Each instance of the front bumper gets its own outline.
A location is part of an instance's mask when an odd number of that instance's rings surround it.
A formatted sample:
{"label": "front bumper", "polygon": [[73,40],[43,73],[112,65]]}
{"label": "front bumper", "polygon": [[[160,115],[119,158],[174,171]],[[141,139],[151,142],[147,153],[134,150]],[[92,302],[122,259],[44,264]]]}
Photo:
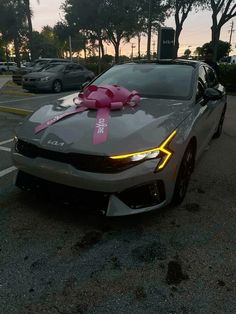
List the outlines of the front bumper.
{"label": "front bumper", "polygon": [[22,85],[23,89],[30,90],[39,90],[37,91],[43,90],[47,91],[52,90],[52,83],[49,79],[49,81],[24,81],[24,79],[23,78]]}
{"label": "front bumper", "polygon": [[[154,172],[158,160],[150,160],[118,173],[111,173],[107,174],[82,171],[75,168],[71,165],[42,158],[38,158],[32,159],[24,156],[14,151],[12,155],[15,166],[19,169],[21,173],[29,174],[33,180],[30,187],[36,186],[37,179],[42,180],[48,184],[51,183],[58,185],[58,189],[62,191],[69,187],[78,191],[74,193],[81,199],[81,195],[86,195],[87,200],[91,200],[94,207],[108,216],[119,216],[135,214],[150,211],[154,209],[160,208],[170,203],[173,195],[175,183],[175,173],[174,160],[170,160],[169,164],[159,173]],[[101,201],[96,201],[97,194],[106,198],[106,203],[102,202],[102,206],[99,205]],[[22,188],[22,184],[16,184],[19,186]],[[144,192],[147,193],[145,198]]]}

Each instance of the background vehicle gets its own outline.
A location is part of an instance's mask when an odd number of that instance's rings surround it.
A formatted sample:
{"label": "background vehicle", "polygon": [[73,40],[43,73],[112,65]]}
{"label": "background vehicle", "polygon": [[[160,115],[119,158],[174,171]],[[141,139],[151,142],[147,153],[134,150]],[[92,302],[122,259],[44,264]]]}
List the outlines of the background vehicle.
{"label": "background vehicle", "polygon": [[[99,128],[96,110],[86,111],[61,119],[57,118],[68,109],[71,115],[74,95],[63,98],[56,103],[45,106],[38,110],[17,129],[15,148],[12,152],[13,162],[19,170],[16,185],[25,190],[33,190],[37,187],[47,191],[53,191],[53,198],[69,195],[69,200],[79,200],[78,205],[94,208],[108,216],[131,215],[163,207],[170,203],[179,204],[184,200],[195,163],[211,139],[221,135],[227,100],[224,88],[218,81],[213,69],[204,63],[184,60],[145,62],[116,65],[94,80],[92,84],[97,86],[114,84],[124,86],[131,91],[136,90],[140,93],[141,101],[136,107],[124,106],[122,110],[110,110],[109,125],[102,124],[102,128],[107,128],[108,139],[99,144],[94,144],[92,140],[94,128]],[[35,127],[42,124],[47,126],[40,132],[35,134]],[[49,120],[56,122],[49,126],[45,123]]]}
{"label": "background vehicle", "polygon": [[65,63],[71,62],[70,60],[57,58],[40,58],[42,59],[38,59],[32,62],[26,66],[22,68],[18,69],[19,70],[15,72],[12,79],[14,80],[12,81],[18,85],[21,85],[22,83],[22,79],[23,75],[33,72],[37,71],[48,65],[52,63],[62,63],[67,62]]}
{"label": "background vehicle", "polygon": [[88,70],[84,67],[78,64],[74,63],[65,64],[57,63],[50,63],[49,65],[38,71],[23,76],[23,88],[30,91],[36,90],[37,91],[52,91],[58,93],[66,89],[80,88],[83,83],[87,81],[91,81],[94,77],[94,73]]}
{"label": "background vehicle", "polygon": [[220,60],[221,63],[236,64],[236,55],[231,56],[225,57]]}
{"label": "background vehicle", "polygon": [[17,64],[14,62],[0,62],[0,75],[1,73],[4,74],[6,72],[13,72],[13,73],[17,71],[18,69]]}

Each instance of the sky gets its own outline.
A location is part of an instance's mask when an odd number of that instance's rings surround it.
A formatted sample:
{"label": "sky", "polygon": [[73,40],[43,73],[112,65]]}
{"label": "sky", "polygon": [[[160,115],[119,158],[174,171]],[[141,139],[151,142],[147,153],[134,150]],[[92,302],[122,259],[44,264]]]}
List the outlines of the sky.
{"label": "sky", "polygon": [[[185,50],[189,48],[193,52],[195,51],[196,47],[201,46],[205,43],[211,41],[211,13],[206,11],[202,12],[191,12],[185,23],[180,39],[180,46],[179,55],[183,54]],[[63,13],[60,7],[64,1],[62,0],[39,0],[40,4],[38,4],[37,0],[31,0],[31,5],[34,13],[33,20],[33,25],[34,29],[40,31],[43,26],[48,25],[52,26],[59,20],[63,19]],[[137,40],[134,37],[131,42],[121,46],[121,53],[123,54],[130,55],[131,51],[131,46],[132,42],[136,47],[134,50],[134,55],[137,54]],[[221,40],[229,41],[230,21],[222,28],[221,36]],[[231,54],[236,54],[236,32],[234,32],[232,41],[234,50]],[[153,34],[152,46],[152,50],[156,50],[157,42],[157,35]],[[165,26],[174,27],[174,22],[173,17],[165,21]],[[143,54],[146,50],[146,38],[142,38],[141,48]],[[113,45],[106,46],[106,53],[110,54],[114,54]],[[234,24],[236,29],[236,18]]]}

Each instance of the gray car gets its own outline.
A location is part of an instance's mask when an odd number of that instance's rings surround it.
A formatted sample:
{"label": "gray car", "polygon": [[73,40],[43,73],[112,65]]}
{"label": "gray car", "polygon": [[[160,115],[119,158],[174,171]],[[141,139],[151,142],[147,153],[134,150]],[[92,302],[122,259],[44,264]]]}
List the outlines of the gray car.
{"label": "gray car", "polygon": [[[194,166],[211,139],[221,135],[227,101],[224,88],[219,82],[213,69],[204,63],[184,60],[166,62],[134,63],[114,66],[93,81],[91,89],[103,88],[112,84],[123,86],[129,89],[138,91],[141,97],[140,103],[134,107],[128,105],[119,110],[110,110],[109,115],[109,123],[105,123],[103,118],[96,124],[96,110],[86,110],[78,111],[73,102],[74,95],[63,98],[54,104],[44,106],[30,116],[16,131],[15,148],[12,153],[13,161],[18,170],[16,185],[25,190],[38,190],[51,191],[54,201],[69,194],[69,201],[76,199],[78,206],[99,211],[108,216],[131,215],[160,208],[170,203],[179,204],[184,199]],[[93,133],[96,127],[99,133],[107,133],[107,139],[100,143],[93,143]],[[43,124],[46,127],[36,134],[35,129]],[[75,110],[76,114],[69,114]]]}
{"label": "gray car", "polygon": [[28,74],[23,77],[23,88],[30,91],[51,91],[57,93],[61,92],[63,90],[80,88],[83,83],[90,81],[95,77],[94,73],[88,70],[84,67],[80,65],[75,63],[63,64],[58,63],[56,64],[51,64],[39,71]]}
{"label": "gray car", "polygon": [[71,61],[66,59],[56,58],[39,58],[41,59],[37,59],[34,61],[27,64],[29,65],[20,68],[14,73],[12,78],[14,83],[18,85],[21,85],[22,83],[22,77],[27,74],[38,71],[47,66],[51,64],[58,63],[70,63]]}

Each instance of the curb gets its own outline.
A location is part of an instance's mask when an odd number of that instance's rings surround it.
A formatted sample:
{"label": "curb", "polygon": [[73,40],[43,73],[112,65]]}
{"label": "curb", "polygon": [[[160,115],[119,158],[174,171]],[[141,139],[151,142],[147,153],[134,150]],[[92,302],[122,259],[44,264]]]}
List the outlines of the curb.
{"label": "curb", "polygon": [[4,106],[0,106],[0,112],[12,113],[24,116],[26,116],[32,113],[34,111],[30,110],[17,108]]}
{"label": "curb", "polygon": [[7,95],[22,96],[33,96],[36,94],[23,92],[12,91],[8,91],[0,90],[0,95]]}
{"label": "curb", "polygon": [[4,95],[21,96],[32,96],[36,95],[34,93],[30,93],[23,90],[21,86],[19,86],[12,81],[13,80],[8,80],[0,89],[0,95]]}

